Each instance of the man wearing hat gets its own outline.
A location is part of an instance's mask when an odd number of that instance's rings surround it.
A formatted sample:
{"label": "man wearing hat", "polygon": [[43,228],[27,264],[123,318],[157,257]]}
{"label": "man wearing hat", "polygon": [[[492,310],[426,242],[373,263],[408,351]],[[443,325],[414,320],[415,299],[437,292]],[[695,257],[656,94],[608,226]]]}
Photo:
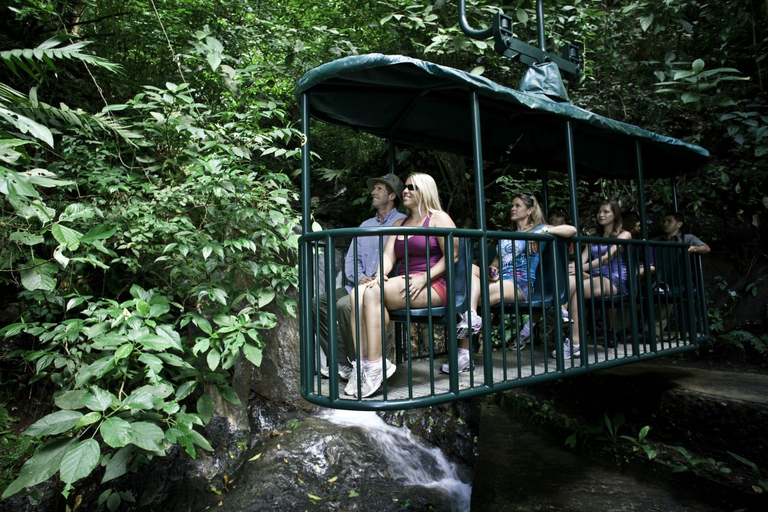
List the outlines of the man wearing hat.
{"label": "man wearing hat", "polygon": [[[345,259],[346,286],[336,290],[337,348],[337,356],[339,375],[342,379],[348,380],[353,369],[347,357],[354,357],[355,349],[351,331],[350,320],[351,308],[349,294],[353,287],[372,280],[379,264],[379,238],[374,236],[361,236],[355,238],[350,246]],[[371,192],[372,205],[376,212],[373,217],[364,221],[359,227],[391,227],[395,221],[407,217],[396,209],[402,200],[403,182],[395,175],[390,173],[384,176],[368,179],[367,184]],[[319,341],[324,351],[328,355],[328,297],[324,294],[318,297],[320,318]],[[324,376],[328,376],[329,369],[325,367],[320,370]],[[355,261],[355,247],[357,257]]]}

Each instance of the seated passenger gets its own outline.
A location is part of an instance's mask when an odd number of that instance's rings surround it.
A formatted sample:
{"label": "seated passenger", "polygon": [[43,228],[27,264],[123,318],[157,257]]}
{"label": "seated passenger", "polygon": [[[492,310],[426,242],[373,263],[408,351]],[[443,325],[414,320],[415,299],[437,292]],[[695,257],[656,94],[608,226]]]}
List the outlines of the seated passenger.
{"label": "seated passenger", "polygon": [[[502,301],[502,287],[504,301],[527,300],[533,286],[540,255],[538,243],[524,240],[512,240],[504,239],[499,242],[500,258],[498,253],[489,268],[489,305],[495,305]],[[522,232],[545,233],[566,237],[574,236],[577,230],[572,226],[566,225],[554,226],[545,224],[541,209],[535,197],[527,194],[516,194],[513,198],[510,214],[513,230]],[[473,264],[470,305],[471,311],[468,319],[466,311],[462,313],[461,320],[457,326],[457,336],[459,340],[458,367],[460,372],[469,371],[471,367],[469,346],[470,318],[472,334],[477,334],[482,327],[482,320],[476,311],[480,301],[481,291],[480,269]],[[440,370],[449,374],[449,364],[445,363]],[[501,260],[501,272],[498,268]]]}
{"label": "seated passenger", "polygon": [[[431,297],[431,305],[437,307],[445,304],[447,297],[446,283],[444,275],[446,269],[444,237],[413,235],[408,237],[408,280],[406,289],[405,240],[403,235],[388,237],[383,254],[383,267],[379,268],[373,280],[359,286],[353,291],[351,319],[351,328],[354,342],[357,347],[357,323],[359,318],[361,361],[361,397],[371,396],[381,387],[383,380],[393,375],[397,367],[385,359],[386,377],[382,374],[382,319],[388,325],[390,310],[406,308],[406,294],[410,299],[410,306],[414,308],[427,308]],[[406,180],[403,195],[403,202],[409,217],[395,222],[394,226],[455,228],[455,224],[447,213],[442,210],[435,181],[431,176],[421,173],[412,173]],[[355,367],[345,390],[345,394],[357,396],[357,371]],[[381,314],[381,288],[383,284],[384,319]],[[400,261],[396,277],[387,277]],[[458,239],[455,239],[454,254],[458,258]],[[427,244],[429,248],[429,260],[427,260]],[[430,271],[428,284],[427,267]]]}
{"label": "seated passenger", "polygon": [[[565,358],[580,357],[579,308],[577,297],[577,272],[582,273],[584,299],[608,295],[625,294],[627,290],[627,271],[625,259],[621,255],[622,246],[612,243],[603,244],[586,244],[580,258],[569,265],[570,314],[572,321],[572,341],[566,338],[563,345]],[[602,201],[597,214],[597,220],[599,235],[606,238],[631,239],[630,233],[622,228],[622,217],[617,201]],[[606,341],[611,347],[612,333],[612,325],[606,325]],[[552,351],[552,358],[556,357],[556,351]],[[607,323],[612,320],[609,316]]]}
{"label": "seated passenger", "polygon": [[711,250],[709,246],[694,235],[682,232],[682,228],[684,223],[684,217],[680,212],[670,211],[664,217],[662,226],[664,232],[664,236],[657,239],[661,240],[685,243],[689,245],[688,252],[691,253],[708,254]]}
{"label": "seated passenger", "polygon": [[[622,226],[624,230],[630,232],[632,239],[642,239],[641,226],[641,222],[637,213],[632,210],[622,213]],[[633,252],[634,260],[638,266],[638,275],[642,280],[646,271],[645,259],[646,251],[644,247],[633,245],[631,247]],[[652,276],[655,272],[653,251],[649,249],[648,253],[649,261],[648,268]]]}

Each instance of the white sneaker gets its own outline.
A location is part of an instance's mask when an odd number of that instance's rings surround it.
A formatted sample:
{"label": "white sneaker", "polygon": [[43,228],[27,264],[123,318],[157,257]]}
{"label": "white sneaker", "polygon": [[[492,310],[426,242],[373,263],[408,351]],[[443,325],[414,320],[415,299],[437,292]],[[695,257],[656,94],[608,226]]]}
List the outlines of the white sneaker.
{"label": "white sneaker", "polygon": [[338,370],[339,376],[342,380],[349,380],[351,375],[355,369],[349,364],[340,363],[338,366]]}
{"label": "white sneaker", "polygon": [[564,308],[561,308],[561,314],[562,322],[566,323],[570,323],[573,321],[570,318],[568,310]]}
{"label": "white sneaker", "polygon": [[[570,339],[569,338],[565,338],[563,345],[564,359],[568,360],[572,358],[580,358],[580,345],[574,347]],[[557,350],[553,350],[551,354],[552,358],[557,358]]]}
{"label": "white sneaker", "polygon": [[[352,367],[348,364],[342,363],[338,363],[338,374],[340,379],[345,380],[349,380],[352,372]],[[330,372],[329,367],[322,367],[320,373],[325,378],[329,378],[329,374]]]}
{"label": "white sneaker", "polygon": [[531,332],[532,326],[536,326],[530,322],[527,322],[521,330],[520,330],[518,338],[512,345],[511,349],[516,349],[523,350],[530,341]]}
{"label": "white sneaker", "polygon": [[[374,394],[381,386],[384,380],[382,373],[381,363],[368,363],[363,366],[361,393],[363,398],[366,398]],[[390,361],[385,359],[386,363],[386,378],[392,377],[396,370],[396,366],[391,363]],[[355,395],[357,391],[355,388]]]}
{"label": "white sneaker", "polygon": [[[463,312],[457,325],[457,339],[463,339],[468,338],[470,329],[468,316],[466,312]],[[470,312],[471,316],[471,330],[473,335],[478,334],[482,328],[482,318],[473,310]]]}
{"label": "white sneaker", "polygon": [[[469,351],[468,351],[458,353],[458,372],[461,373],[470,371],[470,369],[474,369],[474,363],[471,358]],[[441,370],[444,373],[450,373],[450,363],[446,363],[442,365]]]}
{"label": "white sneaker", "polygon": [[354,396],[357,394],[357,361],[353,360],[351,363],[351,372],[348,379],[348,382],[344,389],[344,393],[347,395]]}

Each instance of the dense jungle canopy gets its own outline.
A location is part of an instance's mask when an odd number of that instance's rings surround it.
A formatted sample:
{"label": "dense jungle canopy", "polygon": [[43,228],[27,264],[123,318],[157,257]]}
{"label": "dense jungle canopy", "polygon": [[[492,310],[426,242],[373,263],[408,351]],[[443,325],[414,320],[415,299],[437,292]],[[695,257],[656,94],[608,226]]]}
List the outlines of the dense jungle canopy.
{"label": "dense jungle canopy", "polygon": [[[57,475],[64,494],[102,464],[107,482],[180,444],[189,455],[212,448],[198,430],[214,413],[214,402],[202,387],[215,387],[224,401],[240,402],[230,386],[231,371],[239,356],[260,365],[265,333],[284,315],[296,315],[294,254],[298,221],[299,114],[294,91],[297,80],[317,65],[345,56],[375,52],[409,56],[475,73],[514,88],[525,68],[493,53],[492,43],[466,38],[459,28],[456,0],[124,0],[7,0],[0,16],[0,329],[2,484],[4,498]],[[765,89],[768,43],[768,1],[626,0],[549,0],[545,2],[546,41],[553,52],[568,40],[582,48],[582,75],[566,83],[572,103],[595,113],[705,147],[714,157],[700,172],[676,178],[680,203],[689,220],[688,227],[713,247],[710,314],[716,343],[767,353],[765,292],[768,209],[768,100]],[[313,143],[318,200],[315,220],[332,225],[357,224],[370,213],[364,177],[386,173],[386,148],[381,141],[318,125]],[[399,148],[398,164],[403,173],[418,169],[440,177],[443,205],[455,219],[470,219],[474,198],[468,162],[456,156]],[[519,189],[540,193],[537,172],[499,162],[489,163],[486,195],[492,227],[504,218],[509,195]],[[471,25],[484,28],[499,9],[514,18],[516,37],[536,45],[535,0],[469,0]],[[617,180],[578,183],[582,212],[590,212],[603,196],[620,200],[624,209],[637,209],[636,184]],[[669,209],[672,199],[670,181],[647,183],[647,208],[653,221]],[[25,436],[8,429],[19,399],[38,404]],[[565,207],[564,177],[554,176],[551,201]],[[731,314],[748,300],[754,305],[750,318]]]}

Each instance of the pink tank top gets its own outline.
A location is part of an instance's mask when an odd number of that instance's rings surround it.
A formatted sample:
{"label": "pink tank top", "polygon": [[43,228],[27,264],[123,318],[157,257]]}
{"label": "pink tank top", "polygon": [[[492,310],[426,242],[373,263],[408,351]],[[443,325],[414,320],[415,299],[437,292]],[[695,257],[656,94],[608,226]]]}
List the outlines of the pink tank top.
{"label": "pink tank top", "polygon": [[[436,237],[429,237],[416,235],[408,239],[408,256],[409,274],[425,273],[428,266],[433,267],[443,256],[442,250],[441,250]],[[400,262],[398,269],[397,275],[405,275],[405,241],[399,236],[395,239],[394,248],[395,256]],[[426,254],[426,239],[429,238],[429,265],[427,265]],[[428,215],[421,227],[428,227],[432,215]]]}

